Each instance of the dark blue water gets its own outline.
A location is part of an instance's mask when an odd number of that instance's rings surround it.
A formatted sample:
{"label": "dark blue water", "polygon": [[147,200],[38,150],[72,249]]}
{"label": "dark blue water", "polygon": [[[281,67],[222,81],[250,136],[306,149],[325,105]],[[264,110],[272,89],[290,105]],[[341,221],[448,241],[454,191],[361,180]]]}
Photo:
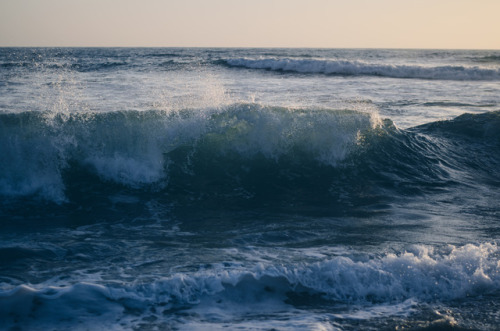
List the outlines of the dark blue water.
{"label": "dark blue water", "polygon": [[11,49],[0,50],[0,329],[42,330],[91,329],[250,329],[373,330],[386,329],[437,330],[495,330],[500,323],[500,266],[498,240],[500,233],[500,65],[497,52],[466,51],[162,49]]}

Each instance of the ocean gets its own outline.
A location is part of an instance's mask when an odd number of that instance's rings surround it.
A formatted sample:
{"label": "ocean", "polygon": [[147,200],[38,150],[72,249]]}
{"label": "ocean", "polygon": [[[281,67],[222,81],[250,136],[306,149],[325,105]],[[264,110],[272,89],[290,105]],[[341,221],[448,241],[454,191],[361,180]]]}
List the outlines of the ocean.
{"label": "ocean", "polygon": [[347,49],[115,48],[0,48],[0,330],[498,330],[500,321],[500,51]]}

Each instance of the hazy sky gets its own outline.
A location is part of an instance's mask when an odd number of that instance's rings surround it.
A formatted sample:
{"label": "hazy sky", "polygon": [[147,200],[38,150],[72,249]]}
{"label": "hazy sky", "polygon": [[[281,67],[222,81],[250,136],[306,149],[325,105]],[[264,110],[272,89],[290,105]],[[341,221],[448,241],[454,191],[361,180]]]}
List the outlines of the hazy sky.
{"label": "hazy sky", "polygon": [[407,48],[461,48],[500,49],[500,0],[167,0],[0,0],[0,46],[149,46],[250,47],[368,47]]}

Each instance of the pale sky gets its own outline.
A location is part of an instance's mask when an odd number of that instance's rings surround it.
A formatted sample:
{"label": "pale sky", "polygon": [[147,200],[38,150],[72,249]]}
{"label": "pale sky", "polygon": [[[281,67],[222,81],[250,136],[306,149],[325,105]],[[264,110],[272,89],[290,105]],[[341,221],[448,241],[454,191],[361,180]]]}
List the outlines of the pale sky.
{"label": "pale sky", "polygon": [[0,0],[0,46],[140,46],[167,47],[171,46],[214,47],[272,47],[379,48],[427,48],[500,49],[500,0]]}

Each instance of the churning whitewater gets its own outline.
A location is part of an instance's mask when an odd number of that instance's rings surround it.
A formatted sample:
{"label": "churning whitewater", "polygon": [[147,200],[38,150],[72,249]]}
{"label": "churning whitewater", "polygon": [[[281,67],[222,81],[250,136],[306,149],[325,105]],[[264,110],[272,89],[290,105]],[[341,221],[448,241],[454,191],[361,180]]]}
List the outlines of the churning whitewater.
{"label": "churning whitewater", "polygon": [[28,330],[165,330],[243,329],[248,330],[368,330],[391,329],[430,330],[495,330],[500,322],[500,204],[500,52],[488,51],[272,49],[101,48],[1,48],[0,61],[0,328]]}

